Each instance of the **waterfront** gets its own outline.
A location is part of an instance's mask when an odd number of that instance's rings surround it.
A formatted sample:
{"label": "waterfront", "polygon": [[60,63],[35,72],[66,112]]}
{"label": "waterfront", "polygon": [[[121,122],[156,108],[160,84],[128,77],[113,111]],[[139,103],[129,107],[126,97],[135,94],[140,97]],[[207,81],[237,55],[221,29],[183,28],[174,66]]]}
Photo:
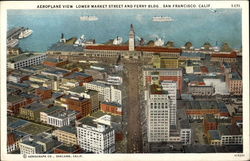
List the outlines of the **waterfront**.
{"label": "waterfront", "polygon": [[[241,15],[241,10],[219,9],[214,13],[209,10],[197,10],[188,10],[188,13],[184,10],[133,10],[133,12],[126,10],[67,10],[67,14],[64,10],[14,10],[8,11],[8,15],[7,19],[8,23],[8,29],[19,26],[27,27],[33,30],[35,32],[29,37],[21,41],[19,45],[23,50],[45,52],[51,45],[59,40],[61,33],[65,33],[65,38],[78,37],[84,34],[89,39],[95,39],[97,43],[103,43],[117,36],[123,37],[125,43],[127,40],[127,26],[132,23],[137,31],[135,36],[142,37],[146,40],[155,40],[157,37],[165,40],[165,42],[170,41],[174,41],[177,48],[183,46],[186,42],[191,41],[195,47],[199,47],[203,45],[203,43],[208,41],[214,46],[218,40],[218,45],[220,45],[224,42],[228,42],[233,48],[241,48]],[[174,21],[165,23],[153,22],[151,20],[153,16],[163,16],[169,16],[174,19]],[[98,17],[98,21],[80,21],[79,17],[84,15],[94,15]]]}

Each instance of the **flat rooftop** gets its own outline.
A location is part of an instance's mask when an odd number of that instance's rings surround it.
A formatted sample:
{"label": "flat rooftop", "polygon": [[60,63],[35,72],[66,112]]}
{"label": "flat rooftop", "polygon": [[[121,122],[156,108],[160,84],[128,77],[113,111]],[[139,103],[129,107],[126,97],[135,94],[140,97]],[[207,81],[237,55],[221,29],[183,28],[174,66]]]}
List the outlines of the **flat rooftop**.
{"label": "flat rooftop", "polygon": [[7,102],[14,103],[24,100],[24,98],[17,95],[8,95],[7,98]]}
{"label": "flat rooftop", "polygon": [[78,113],[77,112],[73,110],[59,110],[55,112],[54,110],[54,112],[49,114],[49,116],[53,116],[54,117],[63,119],[64,118],[69,116],[70,115]]}
{"label": "flat rooftop", "polygon": [[63,131],[70,133],[76,134],[76,127],[68,126],[64,126],[60,128],[57,129]]}
{"label": "flat rooftop", "polygon": [[239,128],[237,126],[231,125],[220,125],[219,124],[218,129],[220,132],[221,136],[224,135],[242,135],[242,133],[241,133]]}
{"label": "flat rooftop", "polygon": [[17,56],[9,58],[7,61],[13,63],[20,61],[21,61],[34,57],[42,55],[45,55],[45,53],[25,53],[21,54]]}
{"label": "flat rooftop", "polygon": [[94,127],[97,127],[97,123],[96,125],[93,120],[96,118],[89,116],[85,117],[79,120],[76,120],[82,124]]}
{"label": "flat rooftop", "polygon": [[31,141],[23,141],[22,143],[33,147],[41,146],[43,146],[35,142]]}
{"label": "flat rooftop", "polygon": [[37,103],[33,103],[28,106],[24,107],[24,109],[26,109],[34,111],[38,111],[47,107],[46,105],[39,103],[35,102]]}
{"label": "flat rooftop", "polygon": [[71,44],[67,44],[59,42],[54,44],[50,47],[49,47],[48,51],[53,51],[68,52],[83,52],[83,47],[79,46],[75,46]]}
{"label": "flat rooftop", "polygon": [[208,130],[208,134],[210,135],[212,140],[220,140],[221,139],[220,134],[218,130]]}
{"label": "flat rooftop", "polygon": [[232,80],[242,80],[242,78],[238,72],[232,72]]}

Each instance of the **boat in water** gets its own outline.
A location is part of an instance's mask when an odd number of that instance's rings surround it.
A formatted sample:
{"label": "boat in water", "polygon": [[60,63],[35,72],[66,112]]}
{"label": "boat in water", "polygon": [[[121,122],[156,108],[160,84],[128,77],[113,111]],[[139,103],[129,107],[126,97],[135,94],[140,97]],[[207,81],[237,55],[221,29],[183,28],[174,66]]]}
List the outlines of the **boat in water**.
{"label": "boat in water", "polygon": [[164,40],[160,39],[162,38],[157,38],[155,42],[154,43],[155,46],[163,46],[164,44]]}
{"label": "boat in water", "polygon": [[122,43],[123,39],[124,38],[120,37],[116,36],[118,37],[113,40],[113,45],[118,45]]}
{"label": "boat in water", "polygon": [[86,41],[86,39],[84,35],[83,35],[78,39],[76,40],[74,44],[76,45],[74,46],[84,46],[84,45]]}
{"label": "boat in water", "polygon": [[166,16],[154,16],[153,18],[152,16],[152,21],[157,22],[170,22],[175,20],[170,17]]}
{"label": "boat in water", "polygon": [[33,32],[31,29],[26,29],[20,33],[18,37],[20,39],[25,38],[31,35]]}
{"label": "boat in water", "polygon": [[82,21],[97,21],[98,19],[98,17],[94,16],[81,16],[80,19]]}
{"label": "boat in water", "polygon": [[8,40],[7,43],[7,47],[12,47],[12,48],[18,45],[19,41],[18,39],[10,39],[12,40]]}

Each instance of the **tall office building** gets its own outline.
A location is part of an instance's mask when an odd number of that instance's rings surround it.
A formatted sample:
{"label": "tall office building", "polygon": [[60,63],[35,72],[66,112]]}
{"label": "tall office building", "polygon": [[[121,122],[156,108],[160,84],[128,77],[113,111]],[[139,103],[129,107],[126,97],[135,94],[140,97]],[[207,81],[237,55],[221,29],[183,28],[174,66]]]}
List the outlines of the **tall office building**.
{"label": "tall office building", "polygon": [[168,91],[163,90],[161,86],[156,84],[152,84],[154,85],[151,85],[146,97],[147,101],[147,109],[146,113],[147,117],[147,128],[148,142],[163,142],[168,141],[170,134],[170,103],[169,96],[167,92]]}
{"label": "tall office building", "polygon": [[101,117],[94,120],[90,120],[92,119],[87,117],[83,119],[83,124],[77,127],[77,137],[78,143],[82,149],[89,152],[98,153],[111,153],[115,152],[115,133],[114,129],[110,127],[111,122],[110,124],[111,116],[109,115],[105,115]]}
{"label": "tall office building", "polygon": [[177,83],[174,81],[169,81],[165,80],[161,82],[161,83],[163,90],[167,91],[169,96],[170,104],[170,125],[176,125],[176,116],[177,100],[176,101],[177,93]]}

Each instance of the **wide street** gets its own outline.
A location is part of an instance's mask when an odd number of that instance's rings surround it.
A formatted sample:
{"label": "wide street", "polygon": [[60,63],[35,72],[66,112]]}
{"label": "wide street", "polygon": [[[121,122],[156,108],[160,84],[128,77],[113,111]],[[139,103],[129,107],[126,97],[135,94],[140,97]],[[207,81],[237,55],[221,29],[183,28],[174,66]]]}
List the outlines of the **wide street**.
{"label": "wide street", "polygon": [[140,103],[139,86],[141,73],[141,65],[136,62],[130,62],[126,61],[124,64],[125,68],[127,72],[127,83],[127,91],[128,95],[127,102],[127,106],[125,107],[127,111],[127,122],[127,152],[130,153],[138,153],[142,152],[142,135],[141,131],[140,110]]}

